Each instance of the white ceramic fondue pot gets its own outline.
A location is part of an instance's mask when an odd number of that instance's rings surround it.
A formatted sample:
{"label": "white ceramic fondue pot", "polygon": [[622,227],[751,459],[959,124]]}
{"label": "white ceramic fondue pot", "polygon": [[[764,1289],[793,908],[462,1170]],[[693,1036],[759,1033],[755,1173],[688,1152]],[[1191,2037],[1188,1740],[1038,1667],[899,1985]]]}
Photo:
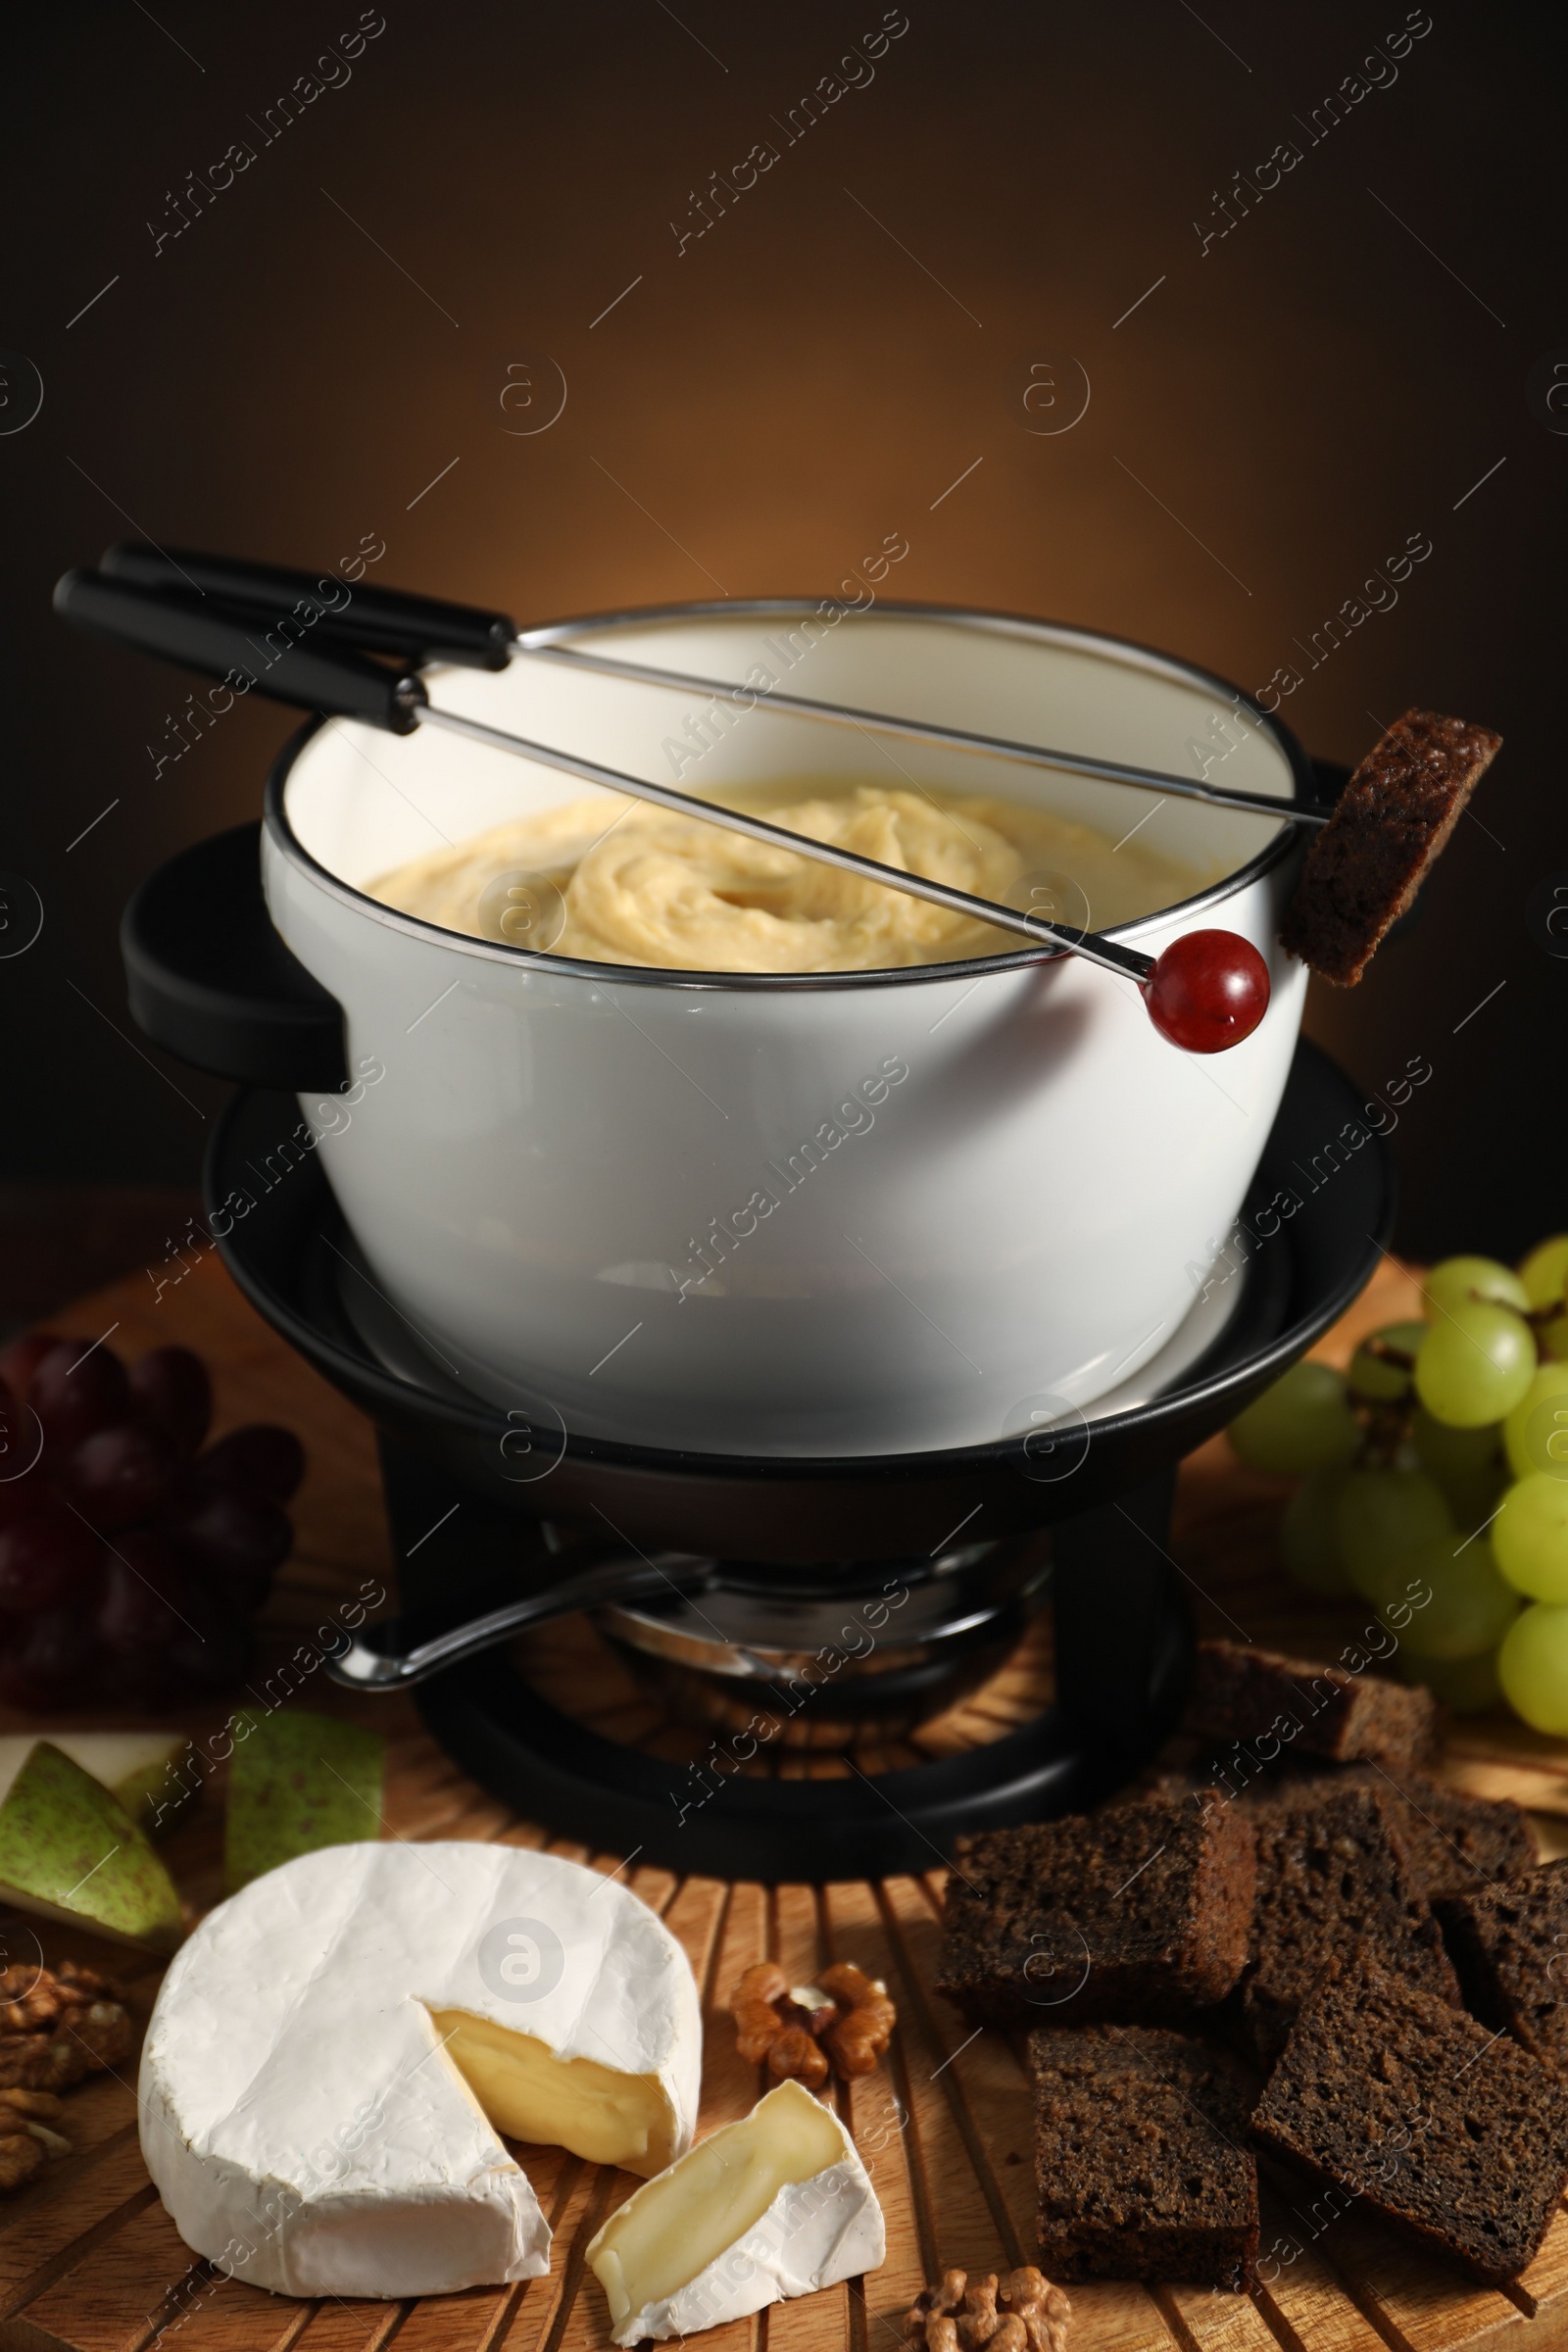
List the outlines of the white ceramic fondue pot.
{"label": "white ceramic fondue pot", "polygon": [[[282,760],[270,789],[263,849],[265,893],[276,930],[344,1010],[352,1110],[300,1098],[368,1275],[437,1356],[486,1399],[582,1436],[750,1455],[881,1455],[984,1443],[1108,1393],[1169,1343],[1189,1313],[1252,1176],[1287,1080],[1307,976],[1275,938],[1298,863],[1290,823],[757,709],[715,715],[694,695],[518,659],[503,673],[441,669],[432,700],[578,756],[700,793],[743,782],[858,776],[1040,805],[1224,874],[1215,886],[1112,934],[1153,955],[1185,931],[1222,925],[1250,939],[1269,963],[1273,1001],[1258,1030],[1226,1054],[1193,1057],[1160,1038],[1132,983],[1070,956],[1042,961],[1029,950],[899,971],[756,976],[608,966],[450,932],[370,900],[364,888],[398,863],[590,792],[578,780],[429,727],[401,738],[338,719],[318,725]],[[522,643],[588,646],[668,668],[740,680],[759,664],[797,693],[1213,779],[1288,802],[1312,795],[1311,767],[1288,732],[1221,681],[1171,658],[1084,630],[961,612],[884,605],[862,612],[770,600],[596,617],[528,632]],[[1095,908],[1061,900],[1061,918],[1095,926]]]}

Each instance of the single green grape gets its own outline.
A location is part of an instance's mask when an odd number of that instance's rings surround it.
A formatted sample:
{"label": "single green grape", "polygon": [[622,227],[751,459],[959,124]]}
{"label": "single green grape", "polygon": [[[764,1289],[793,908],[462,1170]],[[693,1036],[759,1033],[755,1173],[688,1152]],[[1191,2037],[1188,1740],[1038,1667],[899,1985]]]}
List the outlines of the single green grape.
{"label": "single green grape", "polygon": [[1523,1396],[1508,1414],[1502,1427],[1508,1463],[1518,1479],[1541,1472],[1568,1482],[1568,1363],[1548,1363],[1539,1367]]}
{"label": "single green grape", "polygon": [[1348,1473],[1342,1466],[1312,1473],[1303,1479],[1285,1506],[1279,1528],[1279,1546],[1282,1563],[1295,1582],[1319,1594],[1334,1596],[1348,1594],[1353,1590],[1346,1574],[1340,1553],[1336,1520],[1339,1501]]}
{"label": "single green grape", "polygon": [[1423,1288],[1423,1298],[1433,1319],[1439,1319],[1443,1312],[1480,1301],[1504,1305],[1523,1313],[1531,1304],[1522,1279],[1499,1261],[1478,1255],[1458,1255],[1443,1261],[1431,1271]]}
{"label": "single green grape", "polygon": [[1456,1534],[1450,1507],[1437,1483],[1422,1470],[1393,1468],[1350,1471],[1336,1501],[1335,1527],[1344,1570],[1353,1588],[1375,1603],[1381,1596],[1380,1586],[1389,1573],[1422,1545]]}
{"label": "single green grape", "polygon": [[1419,1573],[1416,1564],[1430,1546],[1440,1544],[1451,1547],[1463,1540],[1451,1525],[1446,1534],[1418,1544],[1408,1551],[1389,1551],[1361,1569],[1355,1590],[1401,1638],[1417,1602],[1424,1602],[1432,1589]]}
{"label": "single green grape", "polygon": [[1558,1235],[1539,1243],[1521,1262],[1518,1271],[1530,1307],[1537,1310],[1559,1303],[1564,1298],[1565,1285],[1568,1281],[1568,1235]]}
{"label": "single green grape", "polygon": [[1228,1434],[1238,1454],[1248,1466],[1272,1473],[1304,1474],[1348,1462],[1360,1444],[1360,1429],[1349,1406],[1343,1377],[1331,1367],[1308,1359],[1296,1363],[1230,1425]]}
{"label": "single green grape", "polygon": [[1439,1420],[1418,1403],[1411,1420],[1410,1436],[1423,1465],[1442,1483],[1447,1478],[1466,1479],[1500,1459],[1503,1433],[1500,1421],[1474,1427],[1458,1427]]}
{"label": "single green grape", "polygon": [[1445,1493],[1459,1528],[1467,1531],[1480,1528],[1491,1519],[1502,1490],[1512,1475],[1500,1449],[1501,1424],[1489,1424],[1474,1430],[1461,1430],[1438,1421],[1418,1404],[1411,1418],[1409,1435],[1420,1466],[1430,1472]]}
{"label": "single green grape", "polygon": [[1396,1363],[1387,1362],[1375,1350],[1379,1345],[1414,1359],[1428,1329],[1423,1321],[1407,1321],[1387,1326],[1372,1334],[1359,1345],[1351,1360],[1348,1377],[1352,1394],[1371,1402],[1396,1401],[1409,1393],[1411,1372]]}
{"label": "single green grape", "polygon": [[1524,1609],[1507,1634],[1498,1651],[1498,1676],[1504,1697],[1524,1722],[1543,1734],[1559,1738],[1568,1733],[1568,1606],[1538,1603]]}
{"label": "single green grape", "polygon": [[1568,1483],[1544,1473],[1532,1473],[1508,1489],[1490,1531],[1496,1564],[1507,1581],[1530,1598],[1554,1604],[1568,1602]]}
{"label": "single green grape", "polygon": [[1459,1528],[1467,1533],[1484,1531],[1493,1519],[1502,1494],[1509,1483],[1509,1474],[1504,1463],[1498,1461],[1468,1480],[1440,1481]]}
{"label": "single green grape", "polygon": [[1485,1536],[1465,1539],[1442,1538],[1400,1560],[1398,1572],[1406,1590],[1399,1600],[1380,1606],[1380,1614],[1413,1655],[1445,1661],[1458,1661],[1495,1649],[1520,1608],[1520,1595],[1498,1573]]}
{"label": "single green grape", "polygon": [[1417,1658],[1402,1648],[1397,1662],[1401,1676],[1408,1683],[1425,1685],[1438,1699],[1458,1715],[1476,1713],[1497,1706],[1502,1696],[1495,1651],[1457,1661]]}
{"label": "single green grape", "polygon": [[1535,1340],[1530,1327],[1509,1307],[1486,1302],[1447,1305],[1431,1324],[1417,1359],[1414,1380],[1417,1396],[1435,1418],[1456,1428],[1474,1428],[1502,1420],[1526,1393],[1539,1363]]}

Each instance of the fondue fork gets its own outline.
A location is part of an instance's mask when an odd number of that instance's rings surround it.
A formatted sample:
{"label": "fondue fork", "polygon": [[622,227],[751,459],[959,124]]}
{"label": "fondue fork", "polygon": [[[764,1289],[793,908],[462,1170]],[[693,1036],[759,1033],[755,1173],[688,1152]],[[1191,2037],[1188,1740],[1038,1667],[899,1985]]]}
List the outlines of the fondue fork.
{"label": "fondue fork", "polygon": [[127,541],[108,548],[99,566],[103,575],[152,589],[211,596],[259,614],[293,615],[302,602],[320,608],[312,631],[360,652],[388,654],[414,665],[437,661],[499,671],[516,655],[607,676],[713,697],[752,696],[751,706],[777,708],[807,717],[1095,778],[1316,829],[1327,824],[1332,809],[1239,789],[1233,790],[1139,765],[761,687],[627,661],[601,652],[525,641],[510,616],[373,586],[354,585],[338,611],[321,606],[320,590],[329,583],[307,572],[184,550],[166,552],[145,541]]}
{"label": "fondue fork", "polygon": [[56,583],[55,611],[74,623],[208,675],[238,680],[272,699],[406,735],[428,723],[495,749],[857,875],[1023,938],[1049,955],[1068,952],[1138,985],[1153,1024],[1168,1041],[1192,1053],[1216,1053],[1242,1042],[1260,1023],[1270,999],[1267,965],[1252,944],[1226,930],[1206,929],[1184,934],[1155,958],[1106,936],[1025,912],[666,786],[636,777],[431,704],[418,674],[380,665],[353,649],[285,638],[279,650],[267,635],[268,616],[247,614],[209,597],[153,589],[125,580],[74,570]]}

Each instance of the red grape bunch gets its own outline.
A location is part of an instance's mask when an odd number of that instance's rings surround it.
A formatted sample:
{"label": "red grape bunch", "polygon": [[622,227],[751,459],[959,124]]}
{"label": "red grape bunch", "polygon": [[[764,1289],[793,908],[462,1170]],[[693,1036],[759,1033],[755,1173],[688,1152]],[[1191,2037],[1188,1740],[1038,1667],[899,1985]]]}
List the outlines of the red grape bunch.
{"label": "red grape bunch", "polygon": [[285,1508],[304,1471],[304,1449],[290,1430],[262,1423],[239,1428],[203,1451],[212,1414],[212,1388],[201,1358],[183,1347],[159,1347],[127,1368],[104,1344],[40,1333],[18,1340],[0,1354],[0,1702],[31,1712],[100,1703],[152,1710],[225,1689],[244,1674],[251,1654],[251,1622],[294,1538]]}

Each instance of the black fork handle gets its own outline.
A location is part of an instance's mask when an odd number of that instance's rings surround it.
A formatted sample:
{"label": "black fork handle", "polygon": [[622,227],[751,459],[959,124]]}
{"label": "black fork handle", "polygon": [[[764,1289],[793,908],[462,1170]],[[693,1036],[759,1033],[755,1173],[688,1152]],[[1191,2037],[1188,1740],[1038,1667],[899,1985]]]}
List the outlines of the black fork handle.
{"label": "black fork handle", "polygon": [[436,661],[496,671],[507,667],[517,626],[507,614],[381,587],[198,551],[164,550],[146,541],[125,541],[108,548],[99,566],[104,577],[173,595],[203,595],[259,613],[288,615],[304,603],[320,608],[314,631],[330,642],[391,656],[410,666]]}
{"label": "black fork handle", "polygon": [[188,592],[175,596],[80,570],[66,573],[54,589],[54,611],[76,625],[228,683],[237,694],[252,691],[306,710],[352,718],[402,735],[414,731],[426,699],[418,677],[387,668],[355,652],[318,642],[309,612],[285,618],[228,611]]}

